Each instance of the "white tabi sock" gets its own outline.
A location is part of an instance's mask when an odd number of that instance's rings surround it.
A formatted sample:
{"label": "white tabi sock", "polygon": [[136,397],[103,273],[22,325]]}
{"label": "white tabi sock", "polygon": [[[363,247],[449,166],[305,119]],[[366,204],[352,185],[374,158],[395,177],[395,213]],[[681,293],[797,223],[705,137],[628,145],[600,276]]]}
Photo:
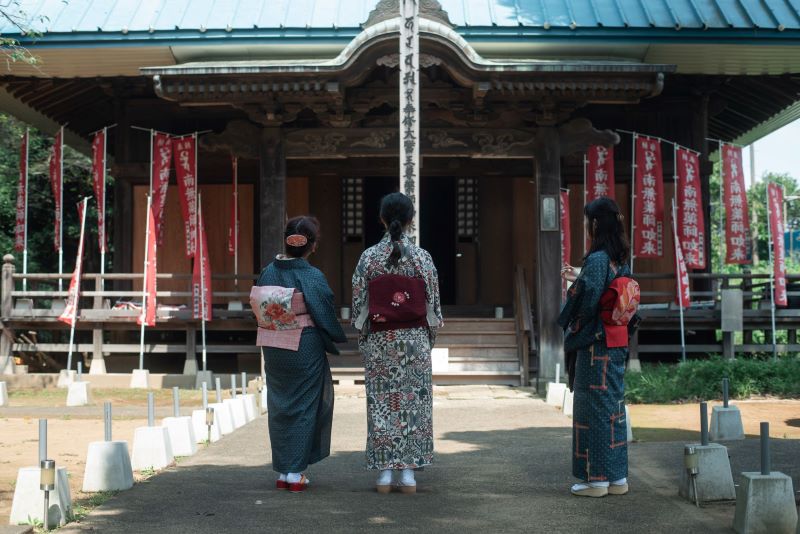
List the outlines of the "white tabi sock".
{"label": "white tabi sock", "polygon": [[391,485],[392,481],[392,470],[387,469],[381,471],[377,480],[376,483],[377,486],[386,486]]}
{"label": "white tabi sock", "polygon": [[587,489],[591,487],[594,488],[606,488],[609,486],[609,482],[605,481],[606,482],[596,482],[576,484],[572,485],[572,491],[579,491]]}
{"label": "white tabi sock", "polygon": [[400,484],[404,486],[415,486],[416,484],[414,473],[414,469],[403,469],[401,473]]}
{"label": "white tabi sock", "polygon": [[301,481],[302,477],[302,473],[288,473],[286,477],[286,481],[291,484],[292,483],[298,483]]}
{"label": "white tabi sock", "polygon": [[616,481],[611,482],[611,485],[616,486],[622,486],[626,484],[627,484],[627,478],[623,478]]}
{"label": "white tabi sock", "polygon": [[282,473],[281,473],[279,477],[279,481],[287,482],[287,475]]}

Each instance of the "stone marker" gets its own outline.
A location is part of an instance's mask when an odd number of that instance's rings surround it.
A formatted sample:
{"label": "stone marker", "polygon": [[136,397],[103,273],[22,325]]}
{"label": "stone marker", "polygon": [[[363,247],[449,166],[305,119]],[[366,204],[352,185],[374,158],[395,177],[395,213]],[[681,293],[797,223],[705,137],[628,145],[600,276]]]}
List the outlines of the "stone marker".
{"label": "stone marker", "polygon": [[9,405],[9,402],[6,382],[0,380],[0,407],[7,406]]}
{"label": "stone marker", "polygon": [[131,377],[130,388],[139,389],[149,389],[149,370],[145,369],[133,369]]}
{"label": "stone marker", "polygon": [[90,391],[90,386],[89,382],[81,381],[75,381],[68,385],[68,393],[66,402],[66,406],[70,407],[75,406],[84,406],[89,404],[91,400]]}
{"label": "stone marker", "polygon": [[728,404],[728,378],[723,378],[722,388],[723,394],[723,406],[716,406],[712,408],[710,435],[711,440],[716,441],[739,440],[745,439],[741,415],[739,408]]}
{"label": "stone marker", "polygon": [[168,428],[154,426],[154,406],[153,393],[148,393],[148,426],[135,428],[132,457],[132,469],[138,471],[150,468],[160,470],[174,462],[174,458]]}
{"label": "stone marker", "polygon": [[769,449],[769,423],[761,422],[761,472],[742,472],[742,484],[738,488],[735,514],[733,526],[735,531],[741,534],[794,534],[797,530],[798,514],[795,506],[793,483],[791,477],[776,471],[771,471]]}
{"label": "stone marker", "polygon": [[562,408],[563,414],[571,418],[573,415],[574,392],[567,390],[564,395],[564,399]]}
{"label": "stone marker", "polygon": [[681,468],[681,476],[679,490],[680,496],[685,498],[692,502],[707,502],[727,500],[732,500],[736,497],[727,448],[722,445],[708,442],[708,434],[707,403],[702,402],[700,406],[701,414],[701,444],[690,444],[685,446],[685,455],[691,452],[696,455],[695,462],[697,469],[697,474],[693,476],[689,474],[685,468]]}
{"label": "stone marker", "polygon": [[550,406],[562,407],[564,402],[564,397],[567,391],[567,384],[560,382],[560,371],[561,367],[560,364],[556,364],[556,368],[555,381],[547,383],[546,402]]}

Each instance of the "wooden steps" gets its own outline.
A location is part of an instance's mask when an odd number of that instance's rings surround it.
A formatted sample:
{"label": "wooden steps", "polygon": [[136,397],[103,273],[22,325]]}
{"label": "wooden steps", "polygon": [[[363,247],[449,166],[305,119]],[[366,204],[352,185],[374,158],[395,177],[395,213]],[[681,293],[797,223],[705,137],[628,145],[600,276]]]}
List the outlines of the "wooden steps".
{"label": "wooden steps", "polygon": [[[446,361],[441,361],[438,352],[434,354],[434,366],[433,377],[434,383],[441,385],[474,384],[519,385],[519,364],[514,319],[464,318],[448,318],[444,327],[438,333],[435,349],[447,349]],[[340,346],[341,355],[329,357],[334,381],[345,382],[363,383],[364,377],[363,358],[357,347],[358,334],[348,323],[343,323],[349,342]]]}

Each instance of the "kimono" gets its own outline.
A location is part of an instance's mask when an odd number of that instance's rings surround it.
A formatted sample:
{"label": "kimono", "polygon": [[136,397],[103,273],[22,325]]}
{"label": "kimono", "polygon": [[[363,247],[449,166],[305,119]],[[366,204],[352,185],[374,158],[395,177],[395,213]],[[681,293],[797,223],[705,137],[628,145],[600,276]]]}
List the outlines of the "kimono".
{"label": "kimono", "polygon": [[[428,252],[416,246],[404,235],[401,239],[405,251],[397,266],[386,265],[393,247],[388,235],[363,253],[353,275],[353,324],[360,333],[359,348],[364,358],[368,434],[366,448],[367,468],[372,469],[392,469],[419,468],[430,464],[433,459],[432,409],[433,405],[431,352],[437,329],[442,322],[437,271]],[[427,326],[370,332],[368,283],[382,274],[396,274],[421,278],[425,281],[426,315]]]}
{"label": "kimono", "polygon": [[309,264],[305,259],[276,259],[263,270],[257,282],[258,286],[280,286],[295,289],[303,294],[307,311],[315,326],[302,328],[298,351],[265,346],[264,353],[267,391],[268,417],[273,469],[280,473],[300,473],[310,465],[329,456],[334,399],[332,379],[326,353],[339,354],[334,342],[344,343],[346,338],[335,312],[333,294],[323,273]]}
{"label": "kimono", "polygon": [[603,250],[588,255],[578,278],[568,290],[567,300],[560,314],[558,322],[565,330],[565,351],[577,350],[574,392],[572,463],[573,476],[585,482],[613,482],[627,477],[627,437],[623,379],[628,347],[608,348],[602,323],[600,319],[599,299],[615,276],[630,276],[630,268],[626,265],[619,266],[616,275],[611,268],[609,256]]}

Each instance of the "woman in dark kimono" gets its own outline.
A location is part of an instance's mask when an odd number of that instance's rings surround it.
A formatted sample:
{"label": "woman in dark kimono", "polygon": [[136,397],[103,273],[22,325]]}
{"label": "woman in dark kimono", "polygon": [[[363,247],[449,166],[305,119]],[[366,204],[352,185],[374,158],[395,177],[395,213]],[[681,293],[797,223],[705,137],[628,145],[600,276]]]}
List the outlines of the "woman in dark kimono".
{"label": "woman in dark kimono", "polygon": [[402,493],[416,493],[414,470],[432,463],[434,444],[432,422],[433,403],[431,349],[434,344],[437,330],[443,325],[437,272],[429,253],[411,242],[406,233],[414,218],[414,209],[410,198],[401,193],[391,193],[381,201],[380,217],[388,232],[380,242],[363,253],[353,275],[353,324],[360,333],[359,346],[365,360],[365,384],[367,403],[368,433],[366,451],[368,469],[380,470],[375,489],[380,493],[389,493],[393,485],[393,474],[398,473],[396,484]]}
{"label": "woman in dark kimono", "polygon": [[591,241],[591,247],[578,276],[574,267],[565,264],[561,277],[573,282],[558,322],[565,330],[565,351],[577,351],[574,391],[572,466],[573,475],[583,482],[572,486],[571,492],[577,496],[600,497],[607,495],[622,495],[628,492],[627,475],[627,436],[625,415],[623,375],[628,351],[627,347],[608,348],[606,338],[606,333],[600,317],[599,300],[613,279],[619,276],[631,276],[627,263],[630,251],[618,206],[613,200],[602,197],[585,206],[585,222]]}
{"label": "woman in dark kimono", "polygon": [[304,216],[291,219],[287,224],[285,232],[286,254],[280,255],[262,271],[256,286],[251,294],[251,301],[259,323],[258,345],[264,346],[269,425],[273,469],[280,474],[276,487],[296,492],[304,490],[309,482],[303,472],[308,466],[329,456],[334,399],[331,374],[326,353],[339,354],[334,342],[343,343],[347,340],[335,313],[333,294],[323,273],[308,263],[307,259],[316,249],[319,227],[317,219]]}

